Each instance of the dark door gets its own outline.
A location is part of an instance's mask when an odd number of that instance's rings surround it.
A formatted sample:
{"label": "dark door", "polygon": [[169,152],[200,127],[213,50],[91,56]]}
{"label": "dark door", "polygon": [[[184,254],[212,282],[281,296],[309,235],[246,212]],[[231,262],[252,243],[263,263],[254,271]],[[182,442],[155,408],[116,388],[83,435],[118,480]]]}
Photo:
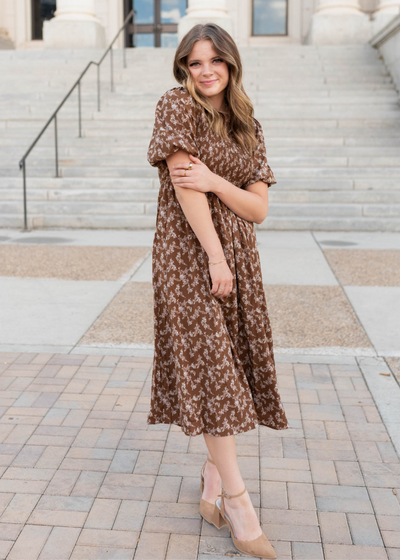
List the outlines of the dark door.
{"label": "dark door", "polygon": [[56,10],[56,0],[31,0],[32,26],[32,40],[42,40],[43,36],[42,37],[43,21],[50,19],[53,17]]}
{"label": "dark door", "polygon": [[133,24],[127,26],[126,39],[126,46],[131,47],[175,47],[178,45],[177,26],[179,19],[184,16],[187,6],[187,0],[125,0],[125,17],[133,7],[136,12],[136,22],[135,29],[136,33],[135,44],[133,44]]}

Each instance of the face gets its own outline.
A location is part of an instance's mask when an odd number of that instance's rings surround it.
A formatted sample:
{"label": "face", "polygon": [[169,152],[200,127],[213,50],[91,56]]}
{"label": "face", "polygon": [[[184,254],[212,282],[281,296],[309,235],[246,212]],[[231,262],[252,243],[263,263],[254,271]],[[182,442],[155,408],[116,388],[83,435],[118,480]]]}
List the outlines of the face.
{"label": "face", "polygon": [[229,69],[227,64],[216,52],[211,41],[207,40],[201,40],[196,42],[188,58],[187,64],[196,88],[199,92],[208,98],[214,107],[218,110],[223,109],[224,91],[229,82]]}

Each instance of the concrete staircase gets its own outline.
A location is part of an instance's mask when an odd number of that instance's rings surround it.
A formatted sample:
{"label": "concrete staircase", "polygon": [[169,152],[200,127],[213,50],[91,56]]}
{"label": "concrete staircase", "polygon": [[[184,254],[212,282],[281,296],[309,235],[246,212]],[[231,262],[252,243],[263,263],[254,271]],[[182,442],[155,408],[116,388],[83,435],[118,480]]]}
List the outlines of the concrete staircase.
{"label": "concrete staircase", "polygon": [[[282,229],[400,231],[400,110],[398,93],[377,52],[371,46],[352,46],[318,47],[302,45],[276,46],[261,48],[242,48],[246,89],[254,102],[256,116],[264,127],[268,159],[278,181],[270,190],[270,207],[268,217],[257,229]],[[56,179],[54,171],[54,127],[47,131],[27,160],[28,211],[30,227],[136,228],[155,228],[158,191],[158,171],[147,164],[146,153],[153,126],[155,103],[165,90],[176,85],[172,77],[173,49],[144,48],[127,51],[128,69],[122,69],[122,52],[116,51],[114,59],[116,92],[110,93],[108,65],[102,69],[102,111],[97,113],[95,69],[85,78],[82,90],[83,114],[83,138],[78,138],[77,97],[76,92],[59,115],[59,135],[60,178]],[[100,59],[101,51],[1,51],[0,59],[0,226],[19,227],[23,225],[22,176],[17,162],[88,61]]]}

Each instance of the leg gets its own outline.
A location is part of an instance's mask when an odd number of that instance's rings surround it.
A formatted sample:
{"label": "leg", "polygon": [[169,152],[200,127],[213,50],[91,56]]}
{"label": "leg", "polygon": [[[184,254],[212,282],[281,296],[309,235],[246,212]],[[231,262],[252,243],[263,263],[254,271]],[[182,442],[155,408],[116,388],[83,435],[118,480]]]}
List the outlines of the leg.
{"label": "leg", "polygon": [[[204,473],[204,490],[202,495],[202,499],[213,504],[214,504],[218,496],[221,492],[221,479],[216,465],[212,463],[207,461],[205,466]],[[208,453],[208,458],[213,459],[210,453]]]}
{"label": "leg", "polygon": [[[207,469],[211,466],[218,470],[224,488],[227,493],[234,495],[240,493],[245,486],[239,468],[237,460],[236,449],[235,436],[219,437],[204,433],[203,435],[211,457],[214,461],[215,465],[207,464]],[[262,531],[248,492],[246,492],[240,497],[229,499],[225,499],[225,509],[235,528],[237,538],[240,540],[252,540],[261,535]],[[216,477],[214,473],[214,483]]]}

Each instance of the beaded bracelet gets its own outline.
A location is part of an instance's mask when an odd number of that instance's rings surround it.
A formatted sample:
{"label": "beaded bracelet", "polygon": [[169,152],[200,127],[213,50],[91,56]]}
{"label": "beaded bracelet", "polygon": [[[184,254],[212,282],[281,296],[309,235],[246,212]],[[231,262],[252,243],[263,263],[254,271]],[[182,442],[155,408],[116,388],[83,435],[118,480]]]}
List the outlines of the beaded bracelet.
{"label": "beaded bracelet", "polygon": [[226,259],[225,257],[223,260],[213,263],[210,262],[207,264],[211,265],[218,264],[227,260]]}

